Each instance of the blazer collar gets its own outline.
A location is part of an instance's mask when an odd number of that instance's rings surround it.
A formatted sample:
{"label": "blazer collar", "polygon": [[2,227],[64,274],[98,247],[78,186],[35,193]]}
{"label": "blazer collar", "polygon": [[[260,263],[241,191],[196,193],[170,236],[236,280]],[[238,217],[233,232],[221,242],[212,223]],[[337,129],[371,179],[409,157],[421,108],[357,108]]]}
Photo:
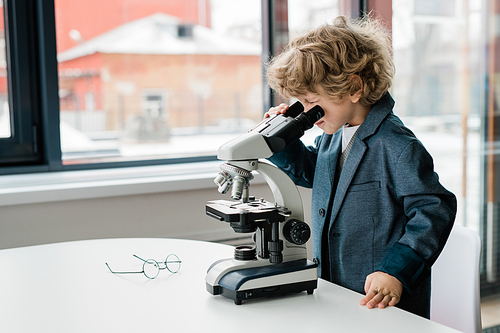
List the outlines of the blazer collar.
{"label": "blazer collar", "polygon": [[383,121],[392,110],[395,104],[393,98],[388,91],[377,103],[373,105],[368,115],[358,130],[357,137],[363,140],[369,137],[375,133]]}

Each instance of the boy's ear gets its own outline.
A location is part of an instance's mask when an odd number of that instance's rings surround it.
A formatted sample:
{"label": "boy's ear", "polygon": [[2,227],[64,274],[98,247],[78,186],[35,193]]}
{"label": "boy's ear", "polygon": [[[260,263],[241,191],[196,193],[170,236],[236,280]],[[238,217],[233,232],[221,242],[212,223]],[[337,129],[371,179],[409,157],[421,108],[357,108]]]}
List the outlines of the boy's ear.
{"label": "boy's ear", "polygon": [[351,102],[353,103],[357,103],[361,97],[362,95],[362,89],[359,89],[359,90],[355,92],[356,93],[350,95]]}
{"label": "boy's ear", "polygon": [[363,88],[363,82],[359,75],[354,74],[350,76],[350,79],[352,83],[352,90],[355,91],[349,95],[350,99],[352,103],[357,103],[361,97],[362,96]]}

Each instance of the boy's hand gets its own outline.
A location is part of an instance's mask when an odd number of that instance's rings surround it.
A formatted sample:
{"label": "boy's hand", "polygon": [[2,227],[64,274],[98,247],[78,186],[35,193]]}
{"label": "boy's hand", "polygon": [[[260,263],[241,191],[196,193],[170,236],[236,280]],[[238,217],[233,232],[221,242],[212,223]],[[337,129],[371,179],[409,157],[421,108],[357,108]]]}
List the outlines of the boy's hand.
{"label": "boy's hand", "polygon": [[288,104],[282,103],[278,106],[270,108],[268,112],[265,113],[264,118],[266,118],[272,116],[276,114],[284,114],[289,108]]}
{"label": "boy's hand", "polygon": [[370,309],[377,307],[384,308],[387,306],[393,306],[399,303],[403,289],[402,283],[396,278],[384,272],[377,271],[367,276],[365,283],[365,288],[366,296],[360,301],[360,305],[365,305]]}

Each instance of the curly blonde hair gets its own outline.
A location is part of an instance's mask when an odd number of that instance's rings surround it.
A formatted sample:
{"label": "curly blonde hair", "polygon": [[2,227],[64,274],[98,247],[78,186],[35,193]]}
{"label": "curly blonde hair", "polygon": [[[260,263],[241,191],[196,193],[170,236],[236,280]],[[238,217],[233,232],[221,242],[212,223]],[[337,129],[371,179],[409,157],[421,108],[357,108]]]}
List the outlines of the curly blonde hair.
{"label": "curly blonde hair", "polygon": [[268,84],[276,91],[287,98],[300,96],[309,92],[315,94],[319,93],[317,87],[321,87],[324,93],[333,100],[337,100],[348,94],[353,94],[362,88],[361,104],[368,107],[376,103],[388,90],[391,85],[395,70],[392,59],[390,36],[381,22],[370,17],[358,22],[349,22],[344,16],[339,16],[330,24],[325,24],[292,40],[284,51],[279,55],[272,59],[267,68]]}

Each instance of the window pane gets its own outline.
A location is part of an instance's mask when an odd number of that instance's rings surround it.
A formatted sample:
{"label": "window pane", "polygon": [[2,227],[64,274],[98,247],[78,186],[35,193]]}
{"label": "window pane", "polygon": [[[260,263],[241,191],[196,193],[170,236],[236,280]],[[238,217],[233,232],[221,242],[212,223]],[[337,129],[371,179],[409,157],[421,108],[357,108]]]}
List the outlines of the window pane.
{"label": "window pane", "polygon": [[4,12],[3,1],[0,1],[0,138],[7,138],[11,137],[11,122],[10,111],[8,101],[7,76],[6,50],[5,35],[4,16]]}
{"label": "window pane", "polygon": [[98,0],[55,0],[59,74],[61,133],[63,163],[68,164],[215,155],[218,147],[241,132],[245,132],[262,118],[261,16],[260,1],[230,0],[111,0],[103,2]]}
{"label": "window pane", "polygon": [[[479,231],[481,199],[481,115],[484,110],[485,90],[485,30],[482,1],[463,2],[451,0],[437,2],[432,6],[420,6],[417,1],[393,0],[393,20],[392,24],[394,56],[396,71],[392,92],[396,105],[395,111],[424,144],[434,158],[435,169],[444,185],[457,196],[458,204],[457,223]],[[463,3],[470,4],[467,8],[463,8]]]}

